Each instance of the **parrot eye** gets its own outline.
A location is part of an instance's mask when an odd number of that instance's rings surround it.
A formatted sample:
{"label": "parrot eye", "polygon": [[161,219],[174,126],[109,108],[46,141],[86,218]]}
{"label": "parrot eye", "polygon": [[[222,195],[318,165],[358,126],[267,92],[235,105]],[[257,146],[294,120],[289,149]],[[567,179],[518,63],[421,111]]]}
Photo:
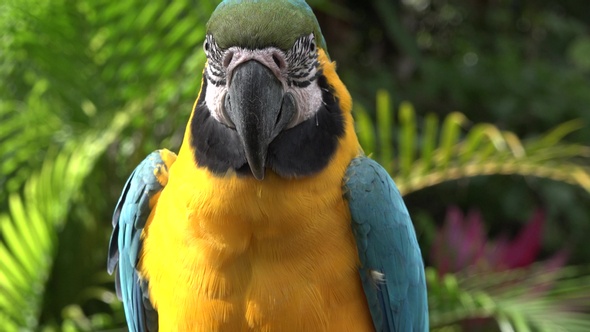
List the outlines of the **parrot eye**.
{"label": "parrot eye", "polygon": [[288,65],[288,75],[289,79],[288,84],[289,86],[294,85],[300,88],[304,88],[310,85],[318,76],[318,69],[319,64],[318,59],[318,51],[313,32],[308,35],[305,35],[296,40],[291,49],[286,52],[285,57],[285,61]]}
{"label": "parrot eye", "polygon": [[307,50],[311,53],[313,54],[316,53],[316,48],[315,37],[313,33],[311,33],[311,34],[307,36]]}
{"label": "parrot eye", "polygon": [[221,53],[212,35],[208,34],[208,36],[207,34],[203,43],[203,48],[208,58],[213,58],[217,60],[220,58],[222,51]]}

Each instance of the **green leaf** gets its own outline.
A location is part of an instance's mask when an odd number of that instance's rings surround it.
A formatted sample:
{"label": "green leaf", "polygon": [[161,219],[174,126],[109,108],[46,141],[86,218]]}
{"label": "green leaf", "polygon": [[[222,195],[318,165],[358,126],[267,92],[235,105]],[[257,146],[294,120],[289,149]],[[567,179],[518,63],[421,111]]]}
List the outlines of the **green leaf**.
{"label": "green leaf", "polygon": [[[438,129],[438,118],[432,114],[427,116],[422,130],[418,129],[414,111],[410,104],[404,103],[400,106],[399,143],[396,149],[387,128],[391,128],[390,100],[386,91],[379,91],[377,95],[377,122],[375,126],[379,134],[378,150],[371,149],[383,165],[392,175],[401,193],[405,194],[444,182],[464,178],[494,174],[532,176],[575,184],[590,191],[590,147],[577,144],[564,143],[562,139],[568,134],[581,128],[581,122],[576,120],[565,122],[542,136],[522,141],[514,133],[502,131],[492,124],[486,123],[473,124],[469,128],[469,121],[462,113],[454,112],[445,117]],[[361,144],[373,145],[369,120],[361,113],[358,117],[362,131],[359,135]],[[440,144],[436,146],[436,135],[440,131]],[[397,163],[392,154],[397,150]],[[421,149],[415,148],[418,143],[423,144]],[[415,156],[417,150],[420,154]]]}
{"label": "green leaf", "polygon": [[580,36],[573,41],[569,47],[567,52],[570,59],[579,69],[585,72],[590,72],[590,59],[587,54],[590,54],[590,37],[586,36]]}
{"label": "green leaf", "polygon": [[377,92],[377,122],[379,137],[380,155],[380,161],[387,170],[390,171],[393,163],[393,144],[391,132],[393,125],[393,117],[390,96],[386,91],[382,90]]}
{"label": "green leaf", "polygon": [[[127,123],[130,117],[126,114],[120,113],[112,121],[105,131],[97,133],[92,132],[67,146],[54,158],[47,159],[39,173],[30,179],[23,196],[12,195],[10,199],[10,214],[0,215],[0,230],[2,235],[0,245],[0,266],[4,267],[0,283],[5,298],[10,297],[12,301],[0,301],[0,315],[7,317],[21,313],[13,319],[15,324],[25,324],[29,328],[36,327],[41,301],[40,292],[47,281],[51,267],[57,240],[56,234],[62,225],[78,190],[96,163],[97,159],[114,140]],[[130,112],[136,112],[138,108],[131,108]],[[33,241],[34,237],[39,239],[38,243]]]}
{"label": "green leaf", "polygon": [[426,272],[429,291],[429,304],[431,315],[431,328],[436,329],[451,326],[465,319],[482,318],[491,318],[496,320],[501,330],[528,331],[544,330],[555,331],[583,331],[590,326],[590,289],[588,267],[568,267],[557,270],[547,269],[542,263],[531,267],[500,272],[488,271],[466,271],[453,275],[439,276],[434,268],[427,268]]}
{"label": "green leaf", "polygon": [[422,149],[421,150],[421,164],[423,171],[426,171],[432,167],[433,156],[437,141],[438,127],[438,118],[433,114],[428,114],[426,117],[423,138],[421,144]]}
{"label": "green leaf", "polygon": [[453,112],[447,116],[443,122],[441,133],[441,144],[438,153],[440,159],[438,162],[440,166],[444,167],[448,166],[450,161],[452,157],[456,151],[455,147],[457,146],[461,132],[461,128],[467,121],[464,115],[458,112]]}
{"label": "green leaf", "polygon": [[353,113],[355,116],[355,122],[356,130],[360,144],[363,146],[364,150],[367,155],[371,155],[377,149],[376,144],[376,137],[374,128],[373,123],[369,115],[363,107],[357,104]]}
{"label": "green leaf", "polygon": [[400,173],[406,176],[410,173],[413,167],[414,163],[415,147],[414,143],[416,142],[416,122],[414,109],[411,104],[405,102],[400,105],[399,117],[401,132],[399,151],[399,167]]}

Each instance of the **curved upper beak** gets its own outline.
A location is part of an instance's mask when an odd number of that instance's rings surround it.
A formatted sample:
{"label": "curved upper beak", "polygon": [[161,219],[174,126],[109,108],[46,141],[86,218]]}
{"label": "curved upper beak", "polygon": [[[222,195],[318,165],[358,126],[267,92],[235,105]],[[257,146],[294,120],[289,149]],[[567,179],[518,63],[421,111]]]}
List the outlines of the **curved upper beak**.
{"label": "curved upper beak", "polygon": [[293,98],[289,94],[285,95],[282,84],[269,68],[257,61],[251,60],[237,66],[233,71],[225,101],[225,112],[234,125],[238,135],[242,142],[248,164],[254,177],[259,180],[264,179],[268,146],[274,139],[289,123],[295,113],[295,106]]}

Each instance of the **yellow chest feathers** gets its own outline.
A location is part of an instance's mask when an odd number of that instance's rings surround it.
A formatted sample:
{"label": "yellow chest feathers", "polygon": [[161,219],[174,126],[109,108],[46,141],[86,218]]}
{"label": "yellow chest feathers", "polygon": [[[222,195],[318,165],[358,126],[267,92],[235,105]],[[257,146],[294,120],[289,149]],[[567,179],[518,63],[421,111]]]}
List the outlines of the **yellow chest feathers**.
{"label": "yellow chest feathers", "polygon": [[355,331],[372,330],[372,325],[358,274],[358,257],[350,224],[350,217],[341,187],[345,166],[335,166],[314,178],[299,180],[285,180],[269,173],[264,181],[232,177],[217,178],[204,171],[192,171],[190,178],[186,178],[182,154],[171,168],[169,182],[162,193],[143,233],[144,241],[140,270],[149,283],[150,297],[158,312],[160,328],[164,331]]}

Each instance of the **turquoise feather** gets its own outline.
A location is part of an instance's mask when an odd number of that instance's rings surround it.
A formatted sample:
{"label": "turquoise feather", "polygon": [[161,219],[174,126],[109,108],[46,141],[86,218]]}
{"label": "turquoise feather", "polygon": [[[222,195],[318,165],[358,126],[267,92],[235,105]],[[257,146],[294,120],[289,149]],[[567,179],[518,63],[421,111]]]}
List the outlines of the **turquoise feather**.
{"label": "turquoise feather", "polygon": [[[352,219],[352,229],[356,240],[361,266],[359,271],[373,320],[377,331],[428,331],[428,310],[423,261],[412,223],[409,214],[398,190],[388,173],[376,162],[366,157],[358,157],[352,161],[346,172],[345,195],[348,200]],[[384,276],[382,281],[374,277],[380,273]]]}
{"label": "turquoise feather", "polygon": [[151,209],[149,202],[151,198],[163,188],[154,174],[156,170],[166,166],[158,150],[147,156],[136,168],[127,181],[115,209],[113,217],[113,231],[110,242],[107,266],[110,274],[115,272],[117,293],[124,303],[125,314],[129,330],[133,332],[140,331],[157,331],[158,327],[157,313],[153,308],[147,295],[147,284],[139,278],[136,268],[139,260],[138,256],[141,249],[141,233],[149,216]]}

